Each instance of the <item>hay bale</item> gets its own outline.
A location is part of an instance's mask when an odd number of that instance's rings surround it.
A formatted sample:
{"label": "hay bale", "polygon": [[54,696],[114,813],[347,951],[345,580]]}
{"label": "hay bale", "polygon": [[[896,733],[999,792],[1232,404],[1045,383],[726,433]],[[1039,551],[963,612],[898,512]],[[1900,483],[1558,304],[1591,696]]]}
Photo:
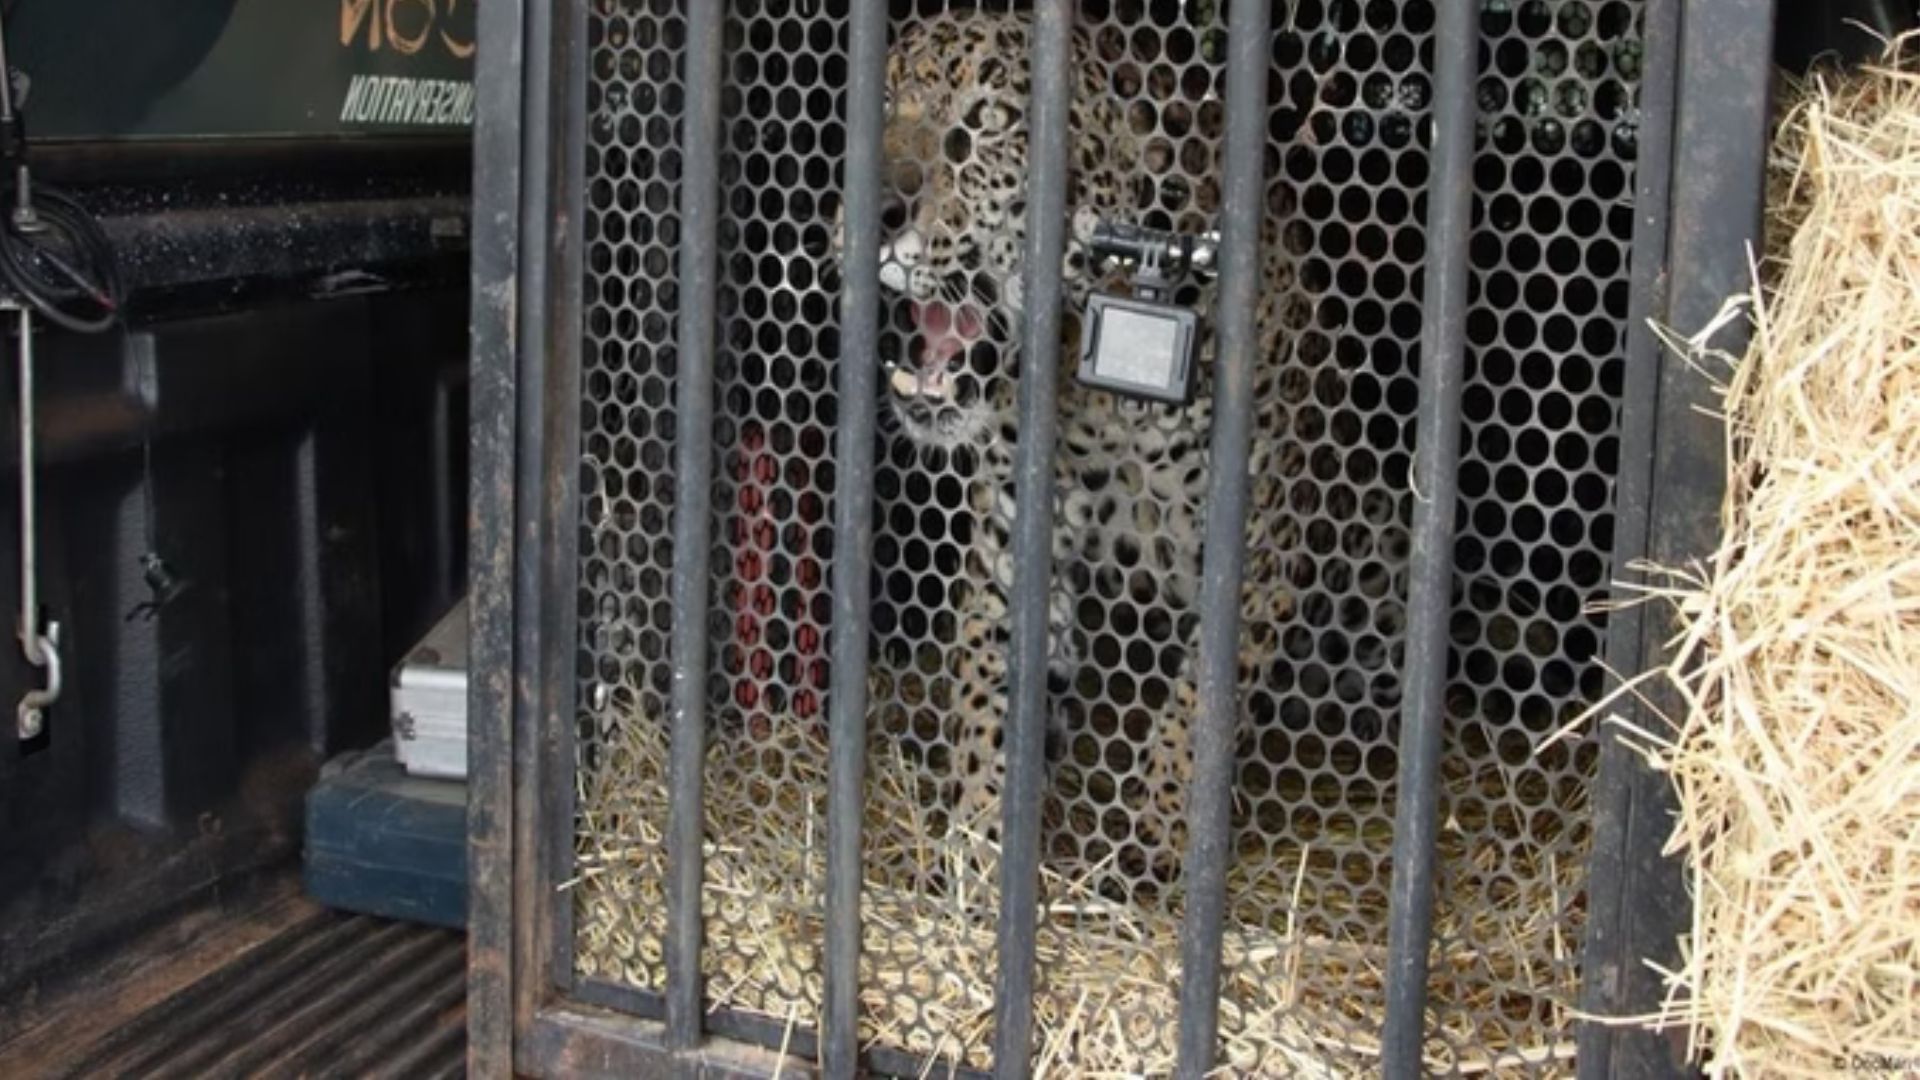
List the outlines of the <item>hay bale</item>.
{"label": "hay bale", "polygon": [[1771,163],[1772,239],[1751,311],[1755,334],[1739,362],[1694,350],[1697,362],[1733,364],[1725,396],[1730,455],[1723,546],[1702,567],[1666,575],[1680,623],[1672,679],[1687,707],[1671,740],[1643,732],[1651,760],[1671,774],[1682,809],[1669,850],[1683,855],[1690,869],[1695,919],[1657,1025],[1687,1027],[1695,1051],[1716,1074],[1825,1077],[1855,1058],[1911,1060],[1920,1050],[1920,77],[1897,47],[1880,67],[1795,87],[1796,103],[1781,122]]}

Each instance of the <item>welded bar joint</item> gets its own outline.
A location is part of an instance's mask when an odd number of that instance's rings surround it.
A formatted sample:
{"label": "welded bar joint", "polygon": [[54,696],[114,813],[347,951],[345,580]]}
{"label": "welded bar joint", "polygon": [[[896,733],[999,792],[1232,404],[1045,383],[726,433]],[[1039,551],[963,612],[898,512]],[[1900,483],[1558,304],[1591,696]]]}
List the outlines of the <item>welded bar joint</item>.
{"label": "welded bar joint", "polygon": [[1385,977],[1386,1015],[1382,1038],[1382,1071],[1389,1078],[1421,1076],[1435,877],[1439,761],[1444,727],[1462,394],[1468,297],[1474,139],[1477,108],[1474,84],[1478,50],[1478,4],[1450,3],[1437,5],[1433,165],[1427,225],[1427,257],[1421,346],[1412,544],[1390,893],[1388,970]]}
{"label": "welded bar joint", "polygon": [[689,4],[681,212],[684,229],[680,250],[679,375],[676,396],[676,465],[672,601],[676,618],[673,632],[669,782],[665,1035],[670,1049],[687,1051],[699,1043],[702,1021],[701,979],[705,717],[707,686],[714,379],[719,211],[720,100],[722,91],[722,38],[727,5],[720,0]]}
{"label": "welded bar joint", "polygon": [[1258,362],[1256,317],[1261,262],[1260,237],[1264,206],[1268,60],[1271,25],[1270,4],[1244,3],[1231,8],[1228,47],[1223,212],[1208,504],[1199,608],[1203,615],[1198,658],[1198,712],[1192,728],[1193,768],[1189,793],[1190,839],[1186,862],[1187,905],[1182,930],[1177,1075],[1195,1080],[1212,1071],[1216,1054],[1227,878],[1232,856],[1233,759],[1239,703],[1238,674],[1241,593],[1245,556],[1254,365]]}
{"label": "welded bar joint", "polygon": [[865,761],[876,402],[879,364],[879,333],[883,110],[887,41],[886,0],[855,0],[850,31],[844,252],[839,379],[840,411],[833,562],[829,738],[828,848],[821,1062],[827,1077],[852,1077],[858,1068],[858,986],[861,933],[861,838]]}
{"label": "welded bar joint", "polygon": [[1065,255],[1072,5],[1068,0],[1040,0],[1035,6],[1029,127],[1028,229],[1023,261],[1025,306],[1018,391],[1019,441],[1015,458],[1014,593],[1010,624],[1009,703],[1005,741],[1007,777],[1004,789],[993,1062],[998,1076],[1018,1080],[1030,1074],[1031,1063],[1045,724],[1047,701],[1046,675],[1058,362],[1061,330],[1062,262]]}

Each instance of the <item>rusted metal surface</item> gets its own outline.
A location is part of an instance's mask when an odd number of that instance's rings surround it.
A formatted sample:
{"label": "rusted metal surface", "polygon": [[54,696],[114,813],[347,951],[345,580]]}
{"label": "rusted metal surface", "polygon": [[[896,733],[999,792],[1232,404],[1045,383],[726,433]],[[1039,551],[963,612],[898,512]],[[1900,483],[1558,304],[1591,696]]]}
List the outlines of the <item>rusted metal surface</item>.
{"label": "rusted metal surface", "polygon": [[479,11],[478,37],[489,59],[476,73],[477,117],[474,150],[472,291],[470,559],[471,644],[469,786],[470,947],[468,957],[468,1064],[475,1075],[496,1076],[510,1072],[512,1051],[513,834],[512,664],[514,540],[513,531],[517,343],[519,327],[520,116],[523,3],[499,0]]}
{"label": "rusted metal surface", "polygon": [[530,5],[523,25],[526,42],[519,111],[524,137],[520,147],[519,240],[524,257],[519,265],[518,326],[515,358],[515,438],[511,469],[515,495],[511,510],[514,546],[511,642],[513,684],[511,729],[512,811],[512,1018],[516,1038],[530,1026],[549,981],[543,965],[548,877],[541,862],[542,748],[544,686],[543,605],[554,601],[544,571],[549,544],[544,463],[550,446],[546,402],[555,389],[550,383],[549,353],[556,326],[558,282],[565,276],[552,245],[559,230],[553,219],[553,160],[560,138],[553,126],[557,95],[551,74],[558,64],[555,26],[565,5]]}
{"label": "rusted metal surface", "polygon": [[540,469],[542,498],[529,512],[539,538],[526,555],[537,563],[539,604],[527,610],[537,613],[537,664],[535,724],[523,744],[539,778],[540,808],[527,825],[541,837],[538,858],[527,865],[538,876],[532,890],[530,954],[538,968],[541,992],[564,995],[572,983],[572,902],[549,886],[571,876],[575,788],[570,776],[574,754],[576,611],[571,599],[577,584],[580,542],[578,521],[582,322],[583,241],[581,231],[586,141],[585,4],[553,4],[548,34],[554,74],[548,126],[558,134],[542,167],[552,172],[545,199],[551,224],[543,236],[551,272],[541,352],[546,376],[540,386],[539,408],[543,435],[536,466]]}

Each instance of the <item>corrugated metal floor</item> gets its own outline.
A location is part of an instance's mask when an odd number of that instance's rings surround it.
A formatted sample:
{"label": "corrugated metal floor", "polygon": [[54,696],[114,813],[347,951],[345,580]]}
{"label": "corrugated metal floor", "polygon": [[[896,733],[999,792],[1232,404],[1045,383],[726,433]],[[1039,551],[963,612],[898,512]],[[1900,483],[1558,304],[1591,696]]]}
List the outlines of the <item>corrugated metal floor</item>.
{"label": "corrugated metal floor", "polygon": [[59,1074],[74,1076],[219,1077],[266,1076],[440,1077],[464,1075],[465,1025],[464,937],[456,932],[331,912],[312,913],[130,1018]]}

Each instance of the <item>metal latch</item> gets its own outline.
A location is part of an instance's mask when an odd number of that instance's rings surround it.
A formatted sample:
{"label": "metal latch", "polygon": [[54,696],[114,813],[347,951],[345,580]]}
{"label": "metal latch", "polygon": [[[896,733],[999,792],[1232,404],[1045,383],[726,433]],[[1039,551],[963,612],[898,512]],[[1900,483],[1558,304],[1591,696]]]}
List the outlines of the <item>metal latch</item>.
{"label": "metal latch", "polygon": [[1197,237],[1103,221],[1096,226],[1089,246],[1092,258],[1134,266],[1132,295],[1097,293],[1088,299],[1086,325],[1077,377],[1080,383],[1124,395],[1179,405],[1191,403],[1196,383],[1199,319],[1196,311],[1170,302],[1173,289],[1189,272],[1211,270],[1217,257],[1218,234]]}

